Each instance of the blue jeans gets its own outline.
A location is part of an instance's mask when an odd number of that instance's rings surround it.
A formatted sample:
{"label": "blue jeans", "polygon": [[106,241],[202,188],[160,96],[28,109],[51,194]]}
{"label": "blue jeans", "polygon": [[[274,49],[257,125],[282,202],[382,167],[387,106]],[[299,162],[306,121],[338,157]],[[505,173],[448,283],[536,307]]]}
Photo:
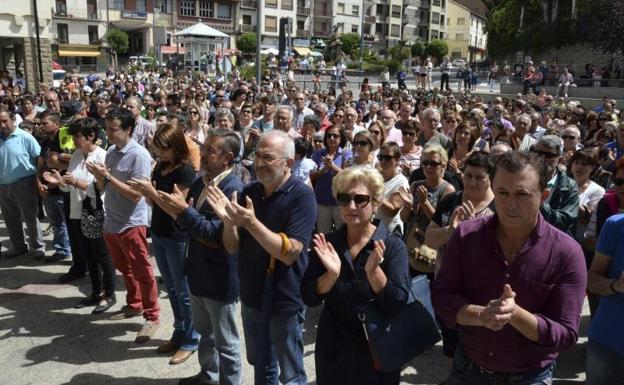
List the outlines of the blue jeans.
{"label": "blue jeans", "polygon": [[543,369],[529,372],[514,374],[505,374],[493,373],[485,369],[481,368],[470,360],[465,354],[460,344],[456,351],[450,376],[446,383],[448,385],[552,385],[553,381],[552,379],[554,367],[554,362]]}
{"label": "blue jeans", "polygon": [[619,385],[624,384],[624,357],[613,350],[597,343],[589,339],[587,348],[586,367],[586,385]]}
{"label": "blue jeans", "polygon": [[210,384],[231,385],[241,385],[241,378],[242,364],[240,350],[240,340],[236,324],[237,312],[237,302],[230,303],[217,301],[208,298],[191,295],[191,300],[194,324],[201,337],[199,344],[198,355],[201,371],[201,380]]}
{"label": "blue jeans", "polygon": [[179,345],[182,350],[192,351],[197,350],[200,334],[194,330],[190,298],[190,292],[185,273],[186,242],[163,237],[159,237],[152,235],[152,248],[162,277],[166,288],[174,317],[174,332],[171,339],[173,343]]}
{"label": "blue jeans", "polygon": [[50,195],[42,200],[47,214],[50,219],[50,223],[53,227],[54,232],[53,241],[53,247],[56,253],[58,253],[67,256],[71,255],[71,249],[66,220],[64,213],[64,202],[63,195]]}
{"label": "blue jeans", "polygon": [[[307,385],[307,379],[303,362],[303,325],[305,317],[305,307],[297,311],[289,313],[271,314],[270,327],[271,355],[268,360],[269,364],[266,370],[266,380],[261,384],[276,385],[280,383],[287,385]],[[258,349],[256,342],[262,325],[262,311],[250,307],[242,303],[242,309],[241,313],[245,339],[247,360],[252,365],[262,357],[256,357],[257,351],[262,353],[263,349]]]}

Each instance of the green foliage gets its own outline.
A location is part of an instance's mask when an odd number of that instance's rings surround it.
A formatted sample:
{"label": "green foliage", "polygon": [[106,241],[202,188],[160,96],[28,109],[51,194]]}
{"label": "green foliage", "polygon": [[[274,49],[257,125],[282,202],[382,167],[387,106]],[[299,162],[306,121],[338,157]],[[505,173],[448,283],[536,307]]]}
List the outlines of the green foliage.
{"label": "green foliage", "polygon": [[616,52],[624,50],[624,23],[624,5],[622,1],[604,0],[579,0],[577,15],[577,19],[579,22],[579,35],[583,36],[586,40],[595,42],[597,46],[608,52]]}
{"label": "green foliage", "polygon": [[251,32],[247,32],[238,37],[237,42],[237,48],[242,52],[246,54],[252,54],[256,51],[257,39],[256,34]]}
{"label": "green foliage", "polygon": [[398,72],[402,67],[402,62],[395,59],[392,59],[387,62],[387,67],[390,73],[390,74],[394,74]]}
{"label": "green foliage", "polygon": [[404,62],[403,61],[411,56],[411,49],[408,47],[403,46],[399,45],[397,45],[388,49],[388,55],[392,61],[393,60],[400,62]]}
{"label": "green foliage", "polygon": [[[254,79],[256,76],[256,68],[254,64],[250,62],[250,64],[238,67],[239,69],[240,74],[241,78],[249,80]],[[266,60],[261,60],[261,74],[265,74],[264,73],[266,69]]]}
{"label": "green foliage", "polygon": [[341,36],[341,41],[342,45],[341,49],[347,56],[351,56],[360,46],[360,35],[356,33],[346,33]]}
{"label": "green foliage", "polygon": [[433,40],[426,46],[426,54],[435,58],[439,61],[448,54],[448,45],[445,41],[441,40]]}
{"label": "green foliage", "polygon": [[418,41],[415,41],[411,46],[411,56],[414,57],[420,57],[424,56],[425,52],[425,46],[422,42]]}
{"label": "green foliage", "polygon": [[129,45],[129,41],[128,34],[124,31],[117,29],[111,29],[105,37],[105,39],[109,45],[112,50],[117,54],[122,54],[128,51]]}
{"label": "green foliage", "polygon": [[362,67],[365,72],[372,73],[379,73],[383,71],[386,67],[387,66],[385,63],[383,64],[372,63],[368,62],[364,62],[363,67]]}

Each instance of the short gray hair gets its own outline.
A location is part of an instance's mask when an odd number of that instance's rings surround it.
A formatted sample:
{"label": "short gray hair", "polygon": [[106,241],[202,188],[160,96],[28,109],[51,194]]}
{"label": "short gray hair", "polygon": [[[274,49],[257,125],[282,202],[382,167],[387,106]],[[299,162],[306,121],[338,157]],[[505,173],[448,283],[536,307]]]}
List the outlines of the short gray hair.
{"label": "short gray hair", "polygon": [[292,107],[287,105],[282,105],[277,108],[276,113],[278,113],[281,111],[287,111],[289,114],[291,120],[292,120],[294,116],[294,112]]}
{"label": "short gray hair", "polygon": [[440,113],[438,109],[433,107],[428,107],[430,108],[426,108],[423,112],[423,118],[428,118],[436,114],[440,117]]}
{"label": "short gray hair", "polygon": [[226,108],[219,108],[216,113],[215,118],[218,119],[225,117],[233,123],[235,122],[235,118],[233,113],[232,113],[230,109]]}
{"label": "short gray hair", "polygon": [[326,113],[328,112],[328,105],[326,103],[322,102],[316,104],[316,108],[322,110]]}
{"label": "short gray hair", "polygon": [[295,155],[295,145],[293,139],[286,133],[282,131],[278,130],[271,130],[262,134],[257,144],[269,140],[277,139],[281,142],[278,148],[282,151],[282,155],[287,159],[294,159]]}
{"label": "short gray hair", "polygon": [[528,114],[521,114],[517,117],[516,121],[520,121],[522,119],[527,119],[529,124],[529,126],[532,122],[532,119],[530,115]]}
{"label": "short gray hair", "polygon": [[541,145],[552,149],[556,149],[560,157],[563,153],[563,142],[561,138],[559,136],[555,135],[544,135],[537,141],[536,145]]}

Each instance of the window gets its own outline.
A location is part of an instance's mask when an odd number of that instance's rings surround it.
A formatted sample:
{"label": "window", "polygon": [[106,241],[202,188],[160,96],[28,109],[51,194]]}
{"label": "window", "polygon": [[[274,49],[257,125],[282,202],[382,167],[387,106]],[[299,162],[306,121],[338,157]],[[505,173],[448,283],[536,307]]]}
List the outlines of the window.
{"label": "window", "polygon": [[450,26],[451,24],[451,18],[449,17],[447,21],[447,25]]}
{"label": "window", "polygon": [[159,0],[158,3],[158,7],[161,13],[169,13],[168,1],[170,0]]}
{"label": "window", "polygon": [[110,0],[109,5],[111,9],[121,10],[124,9],[125,4],[124,0]]}
{"label": "window", "polygon": [[466,40],[465,39],[465,35],[460,33],[458,33],[457,35],[456,33],[456,37],[455,40],[460,41]]}
{"label": "window", "polygon": [[345,4],[343,3],[338,3],[337,6],[337,13],[340,14],[344,14],[345,12]]}
{"label": "window", "polygon": [[433,6],[438,6],[438,8],[441,4],[441,0],[433,0],[432,3]]}
{"label": "window", "polygon": [[439,32],[434,30],[432,30],[431,33],[431,39],[438,39],[439,37]]}
{"label": "window", "polygon": [[266,0],[265,2],[265,6],[269,8],[277,8],[278,5],[277,0]]}
{"label": "window", "polygon": [[431,17],[431,23],[434,24],[439,24],[440,22],[440,14],[436,12],[432,12]]}
{"label": "window", "polygon": [[358,33],[358,25],[352,25],[351,32],[354,33]]}
{"label": "window", "polygon": [[400,25],[392,24],[391,27],[391,35],[395,37],[399,37],[400,35]]}
{"label": "window", "polygon": [[69,43],[68,38],[68,25],[66,24],[57,24],[57,33],[58,43],[61,44],[67,44]]}
{"label": "window", "polygon": [[465,25],[465,19],[464,17],[461,17],[457,18],[457,25]]}
{"label": "window", "polygon": [[439,34],[439,39],[443,40],[444,38],[444,32],[440,31]]}
{"label": "window", "polygon": [[214,16],[214,11],[213,4],[215,3],[209,2],[200,2],[199,5],[199,15],[200,17],[204,17],[213,18]]}
{"label": "window", "polygon": [[277,32],[277,17],[273,16],[265,16],[265,31],[268,32]]}
{"label": "window", "polygon": [[376,15],[379,17],[383,17],[385,13],[384,10],[384,5],[382,4],[377,4],[376,11]]}
{"label": "window", "polygon": [[218,3],[217,12],[217,17],[218,19],[229,20],[231,19],[231,5],[229,4]]}
{"label": "window", "polygon": [[244,25],[251,25],[252,23],[252,16],[250,15],[243,15],[242,21]]}
{"label": "window", "polygon": [[359,5],[353,5],[352,8],[352,15],[355,16],[359,16]]}
{"label": "window", "polygon": [[140,12],[145,12],[146,10],[146,0],[136,0],[136,4],[135,11]]}
{"label": "window", "polygon": [[[183,16],[195,16],[195,1],[182,1],[180,4],[180,14]],[[202,4],[204,3],[199,3]]]}
{"label": "window", "polygon": [[392,5],[392,17],[395,18],[400,18],[401,16],[401,6],[397,5]]}
{"label": "window", "polygon": [[452,52],[451,53],[451,59],[456,59],[461,58],[462,55],[461,51],[454,51]]}
{"label": "window", "polygon": [[97,45],[99,44],[98,39],[99,41],[98,34],[98,26],[88,26],[88,32],[89,44],[92,45]]}
{"label": "window", "polygon": [[344,33],[344,23],[338,23],[337,26],[337,31],[340,33]]}
{"label": "window", "polygon": [[95,0],[87,0],[87,15],[89,19],[98,19],[97,10],[97,5]]}
{"label": "window", "polygon": [[383,24],[381,23],[376,23],[376,28],[375,30],[377,34],[383,34],[383,29],[384,31]]}
{"label": "window", "polygon": [[446,19],[444,14],[440,15],[440,25],[444,26],[445,25],[445,21]]}
{"label": "window", "polygon": [[281,9],[286,10],[293,10],[293,0],[282,0],[281,3]]}
{"label": "window", "polygon": [[57,0],[56,3],[56,13],[58,14],[65,15],[67,14],[67,10],[66,1],[64,0]]}

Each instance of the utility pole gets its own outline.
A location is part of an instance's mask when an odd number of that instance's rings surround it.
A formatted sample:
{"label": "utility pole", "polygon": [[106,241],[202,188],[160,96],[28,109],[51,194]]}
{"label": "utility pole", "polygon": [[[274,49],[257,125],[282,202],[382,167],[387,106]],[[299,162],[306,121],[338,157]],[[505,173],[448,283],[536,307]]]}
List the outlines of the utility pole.
{"label": "utility pole", "polygon": [[261,55],[262,29],[263,23],[262,23],[261,0],[257,0],[257,5],[256,3],[257,10],[256,14],[257,18],[257,31],[256,36],[257,36],[255,64],[256,68],[256,78],[257,86],[261,86],[261,80],[262,76],[261,69]]}
{"label": "utility pole", "polygon": [[363,65],[363,61],[364,39],[364,26],[365,4],[365,0],[362,0],[361,14],[361,18],[360,49],[360,75],[362,75]]}
{"label": "utility pole", "polygon": [[39,77],[39,82],[43,82],[44,78],[43,79],[42,60],[41,49],[39,24],[38,15],[37,0],[33,0],[34,8],[35,30],[36,35],[37,57]]}

